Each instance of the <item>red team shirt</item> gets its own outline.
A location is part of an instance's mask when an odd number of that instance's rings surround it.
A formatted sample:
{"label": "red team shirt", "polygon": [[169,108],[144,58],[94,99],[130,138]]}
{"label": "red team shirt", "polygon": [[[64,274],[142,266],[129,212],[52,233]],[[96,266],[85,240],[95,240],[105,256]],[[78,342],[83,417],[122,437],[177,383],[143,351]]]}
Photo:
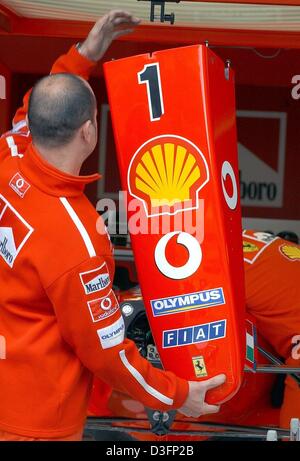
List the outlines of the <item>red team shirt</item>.
{"label": "red team shirt", "polygon": [[[245,267],[246,301],[247,309],[256,319],[259,333],[272,345],[277,354],[285,360],[286,364],[295,367],[300,367],[300,348],[296,343],[300,336],[300,246],[262,232],[246,230],[243,234],[243,243]],[[300,389],[295,381],[288,377],[286,381],[284,400],[281,410],[280,419],[281,427],[289,428],[291,418],[300,418]]]}
{"label": "red team shirt", "polygon": [[295,335],[300,335],[300,246],[263,232],[248,230],[243,233],[244,264],[245,270],[246,298],[247,309],[256,317],[258,330],[268,341],[280,356],[286,359],[291,355],[293,345],[292,340]]}

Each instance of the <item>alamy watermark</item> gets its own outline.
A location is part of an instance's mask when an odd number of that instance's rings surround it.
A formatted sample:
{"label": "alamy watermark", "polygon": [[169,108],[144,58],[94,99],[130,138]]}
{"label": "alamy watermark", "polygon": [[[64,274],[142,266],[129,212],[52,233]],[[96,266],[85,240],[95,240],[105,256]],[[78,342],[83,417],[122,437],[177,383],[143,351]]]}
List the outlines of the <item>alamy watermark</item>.
{"label": "alamy watermark", "polygon": [[300,75],[294,75],[292,78],[291,82],[294,86],[295,85],[292,89],[291,94],[292,98],[296,100],[300,99]]}
{"label": "alamy watermark", "polygon": [[0,361],[2,358],[2,360],[6,359],[6,340],[4,336],[0,335]]}
{"label": "alamy watermark", "polygon": [[186,232],[194,236],[201,243],[204,238],[204,199],[200,199],[196,207],[188,200],[175,202],[172,207],[168,205],[157,206],[151,211],[151,215],[148,215],[143,202],[141,200],[133,198],[128,202],[128,194],[124,191],[119,191],[119,200],[116,201],[109,198],[104,198],[99,200],[96,207],[101,216],[97,222],[97,230],[99,234],[103,234],[107,231],[103,224],[104,219],[108,232],[111,236],[132,234],[131,235],[143,234],[148,235],[166,234],[173,231]]}
{"label": "alamy watermark", "polygon": [[294,360],[299,360],[300,358],[300,335],[295,335],[292,339],[292,344],[293,346],[291,355]]}

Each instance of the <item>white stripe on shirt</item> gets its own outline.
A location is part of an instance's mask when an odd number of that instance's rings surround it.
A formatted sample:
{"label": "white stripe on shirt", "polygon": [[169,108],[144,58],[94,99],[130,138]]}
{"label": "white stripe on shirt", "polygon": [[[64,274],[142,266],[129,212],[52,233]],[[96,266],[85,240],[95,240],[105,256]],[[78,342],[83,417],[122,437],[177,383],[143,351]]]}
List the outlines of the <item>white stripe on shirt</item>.
{"label": "white stripe on shirt", "polygon": [[16,145],[13,137],[11,136],[7,136],[6,139],[8,145],[11,151],[11,155],[14,157],[18,157],[22,158],[24,156],[21,154],[19,154],[17,145]]}
{"label": "white stripe on shirt", "polygon": [[13,128],[11,132],[13,133],[17,133],[18,132],[23,128],[27,126],[27,122],[25,118],[24,120],[22,120],[15,124],[13,122]]}
{"label": "white stripe on shirt", "polygon": [[67,211],[69,215],[73,221],[79,232],[84,242],[90,257],[92,257],[96,256],[96,252],[91,240],[84,226],[76,213],[68,201],[65,197],[61,197],[60,200],[63,205]]}
{"label": "white stripe on shirt", "polygon": [[126,355],[125,350],[121,350],[119,354],[122,362],[123,364],[131,374],[145,390],[147,393],[154,397],[158,400],[168,405],[173,405],[173,400],[159,392],[159,391],[155,389],[146,382],[144,378],[137,369],[132,366],[127,359]]}

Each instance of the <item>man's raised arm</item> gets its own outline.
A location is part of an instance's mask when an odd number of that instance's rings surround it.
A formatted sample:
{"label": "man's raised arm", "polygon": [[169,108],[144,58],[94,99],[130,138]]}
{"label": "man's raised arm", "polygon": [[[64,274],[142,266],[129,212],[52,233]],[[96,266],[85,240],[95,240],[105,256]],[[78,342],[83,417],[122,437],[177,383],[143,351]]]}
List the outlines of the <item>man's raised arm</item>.
{"label": "man's raised arm", "polygon": [[[140,20],[134,17],[130,13],[123,11],[113,10],[98,20],[93,27],[85,40],[77,46],[73,45],[67,54],[63,55],[57,59],[51,70],[51,74],[58,73],[70,73],[75,74],[87,80],[89,79],[92,71],[98,62],[102,59],[113,40],[123,35],[130,33],[139,24]],[[31,91],[30,89],[26,94],[23,100],[23,106],[18,109],[13,119],[13,126],[12,131],[8,134],[18,134],[26,136],[28,141],[31,141],[27,121],[28,104]],[[24,138],[20,140],[24,145]]]}

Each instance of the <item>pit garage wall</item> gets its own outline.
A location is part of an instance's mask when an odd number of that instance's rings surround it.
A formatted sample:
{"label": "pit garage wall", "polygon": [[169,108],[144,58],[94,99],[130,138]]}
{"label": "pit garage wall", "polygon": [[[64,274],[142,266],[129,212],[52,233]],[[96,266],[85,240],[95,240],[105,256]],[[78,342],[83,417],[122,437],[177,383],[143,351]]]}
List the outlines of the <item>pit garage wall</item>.
{"label": "pit garage wall", "polygon": [[[300,109],[300,100],[292,98],[298,94],[296,87],[292,97],[292,78],[300,73],[300,50],[264,50],[216,48],[213,50],[224,59],[230,58],[236,71],[237,120],[240,164],[240,172],[244,226],[276,231],[285,230],[294,230],[300,237],[300,141],[299,137]],[[75,40],[42,38],[42,46],[38,45],[39,39],[23,37],[22,42],[20,37],[0,38],[7,41],[5,48],[0,49],[0,60],[6,61],[6,68],[12,68],[12,88],[10,94],[10,116],[19,104],[24,93],[40,75],[46,74],[56,56],[68,48]],[[92,80],[92,85],[98,98],[100,141],[92,158],[88,159],[83,172],[89,173],[100,169],[104,177],[98,187],[94,184],[86,190],[94,205],[103,194],[116,198],[119,188],[119,181],[110,116],[102,73],[100,66]],[[138,44],[131,42],[120,42],[112,46],[107,58],[115,58],[157,50],[166,47],[161,44]],[[14,59],[14,48],[21,59]],[[4,123],[1,110],[1,129]],[[11,51],[6,51],[10,43]]]}
{"label": "pit garage wall", "polygon": [[9,68],[1,62],[1,57],[0,59],[0,135],[4,131],[7,126],[9,122],[10,112],[10,107],[11,101],[10,97],[11,93],[11,72]]}

